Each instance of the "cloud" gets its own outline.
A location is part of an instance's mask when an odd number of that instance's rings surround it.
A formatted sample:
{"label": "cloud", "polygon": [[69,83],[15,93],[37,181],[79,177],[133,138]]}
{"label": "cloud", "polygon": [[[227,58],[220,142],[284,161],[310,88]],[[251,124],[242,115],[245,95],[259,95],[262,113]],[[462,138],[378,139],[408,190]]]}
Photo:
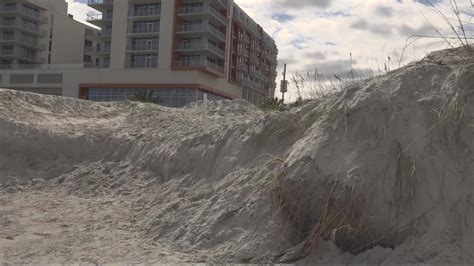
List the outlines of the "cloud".
{"label": "cloud", "polygon": [[331,0],[274,0],[274,5],[277,7],[287,9],[302,9],[310,7],[324,8],[328,8],[331,4]]}
{"label": "cloud", "polygon": [[326,59],[326,55],[324,53],[317,51],[319,52],[310,52],[305,54],[306,57],[309,58],[314,59],[312,60],[319,61],[324,60]]}
{"label": "cloud", "polygon": [[290,14],[281,13],[277,13],[272,15],[272,19],[276,20],[281,23],[283,23],[295,19],[295,16],[289,15]]}
{"label": "cloud", "polygon": [[306,71],[307,70],[313,70],[317,69],[319,73],[324,74],[335,74],[350,71],[351,67],[357,65],[357,61],[353,60],[351,65],[351,61],[349,59],[345,60],[337,59],[339,60],[331,60],[319,63],[311,64],[305,66]]}
{"label": "cloud", "polygon": [[443,0],[414,0],[414,2],[416,2],[420,3],[424,5],[435,5],[443,2]]}
{"label": "cloud", "polygon": [[393,34],[393,29],[391,25],[384,23],[380,23],[382,24],[371,24],[368,30],[374,34],[382,36],[388,36]]}
{"label": "cloud", "polygon": [[403,24],[397,27],[397,29],[398,33],[405,36],[418,35],[430,35],[435,34],[435,30],[432,26],[427,24],[421,25],[422,26],[416,28],[404,23]]}
{"label": "cloud", "polygon": [[360,30],[365,30],[377,35],[386,36],[390,36],[393,32],[393,27],[388,24],[384,23],[374,24],[370,23],[365,19],[361,18],[356,21],[352,23],[349,27],[353,29]]}
{"label": "cloud", "polygon": [[377,6],[374,11],[376,12],[374,13],[380,16],[388,17],[392,17],[394,13],[394,9],[392,7],[384,6]]}
{"label": "cloud", "polygon": [[369,24],[367,20],[363,18],[359,18],[359,19],[351,24],[350,23],[350,28],[362,30],[368,29],[369,28]]}

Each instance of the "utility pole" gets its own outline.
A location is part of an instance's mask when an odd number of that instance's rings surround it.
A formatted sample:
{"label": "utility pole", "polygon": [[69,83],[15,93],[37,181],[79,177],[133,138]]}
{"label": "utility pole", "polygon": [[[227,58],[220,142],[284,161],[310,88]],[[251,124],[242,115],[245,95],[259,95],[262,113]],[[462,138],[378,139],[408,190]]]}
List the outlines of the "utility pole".
{"label": "utility pole", "polygon": [[288,83],[286,79],[287,64],[284,64],[283,79],[281,83],[280,90],[282,94],[282,102],[284,103],[285,98],[285,94],[288,90]]}

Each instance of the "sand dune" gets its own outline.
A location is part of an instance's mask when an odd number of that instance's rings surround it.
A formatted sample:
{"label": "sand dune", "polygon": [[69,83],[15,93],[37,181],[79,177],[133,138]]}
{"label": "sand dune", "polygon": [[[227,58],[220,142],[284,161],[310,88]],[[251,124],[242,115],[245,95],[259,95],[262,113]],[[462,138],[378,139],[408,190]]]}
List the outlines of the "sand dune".
{"label": "sand dune", "polygon": [[264,113],[243,100],[211,102],[205,111],[201,102],[179,110],[135,102],[113,103],[97,103],[0,89],[0,261],[14,263],[126,262],[131,263],[223,262],[378,263],[474,263],[474,256],[474,154],[474,50],[467,48],[432,53],[423,60],[376,78],[349,87],[341,92],[287,111]]}

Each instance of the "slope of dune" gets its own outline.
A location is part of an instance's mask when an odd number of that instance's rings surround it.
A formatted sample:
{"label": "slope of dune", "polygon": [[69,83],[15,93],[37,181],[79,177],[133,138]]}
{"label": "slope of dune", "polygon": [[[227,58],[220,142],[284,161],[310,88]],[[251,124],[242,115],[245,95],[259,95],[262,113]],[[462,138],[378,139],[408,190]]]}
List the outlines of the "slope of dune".
{"label": "slope of dune", "polygon": [[324,99],[285,111],[264,113],[245,101],[210,102],[206,111],[201,102],[179,110],[135,102],[98,103],[0,89],[0,261],[14,263],[83,262],[96,263],[117,262],[140,263],[212,262],[393,263],[474,263],[474,201],[474,51],[469,47],[432,53],[422,60],[382,76],[349,87]]}

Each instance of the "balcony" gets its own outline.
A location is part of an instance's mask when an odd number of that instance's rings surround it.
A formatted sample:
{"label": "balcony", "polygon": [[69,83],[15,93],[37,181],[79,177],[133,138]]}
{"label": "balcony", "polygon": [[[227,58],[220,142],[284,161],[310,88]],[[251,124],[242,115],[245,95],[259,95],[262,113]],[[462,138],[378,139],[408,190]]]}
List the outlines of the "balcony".
{"label": "balcony", "polygon": [[95,50],[96,49],[92,46],[85,45],[84,48],[84,52],[87,53],[85,52],[89,53],[93,53]]}
{"label": "balcony", "polygon": [[254,86],[253,82],[249,81],[251,80],[245,79],[240,79],[238,80],[242,87],[243,86],[249,88],[253,88]]}
{"label": "balcony", "polygon": [[97,47],[95,50],[96,53],[99,54],[106,54],[111,53],[111,46],[107,46],[103,47]]}
{"label": "balcony", "polygon": [[161,10],[160,8],[156,8],[154,9],[150,9],[140,10],[142,9],[134,10],[130,10],[129,14],[129,18],[144,18],[157,17],[161,16]]}
{"label": "balcony", "polygon": [[20,51],[16,49],[7,49],[9,50],[3,49],[5,50],[0,50],[0,58],[15,58],[33,63],[40,63],[44,60],[39,60],[36,55],[32,54],[25,53]]}
{"label": "balcony", "polygon": [[110,68],[110,64],[109,62],[99,63],[85,62],[84,64],[84,68]]}
{"label": "balcony", "polygon": [[41,17],[39,11],[37,12],[32,11],[28,9],[27,9],[20,5],[17,5],[13,8],[7,8],[9,7],[0,8],[0,14],[15,15],[20,15],[36,22],[41,23],[48,23],[48,17]]}
{"label": "balcony", "polygon": [[188,68],[198,68],[202,67],[207,68],[215,72],[220,74],[224,74],[224,68],[215,63],[211,62],[207,60],[179,60],[175,63],[177,67]]}
{"label": "balcony", "polygon": [[105,29],[107,30],[103,30],[97,33],[97,37],[100,38],[106,39],[111,38],[112,34],[112,30],[110,29]]}
{"label": "balcony", "polygon": [[152,26],[149,24],[137,25],[133,27],[130,28],[127,34],[130,35],[155,35],[160,33],[160,25],[161,24],[157,23]]}
{"label": "balcony", "polygon": [[225,51],[216,46],[209,43],[197,42],[193,42],[195,43],[181,43],[177,45],[176,50],[177,51],[202,51],[202,50],[206,51],[210,51],[216,55],[225,58]]}
{"label": "balcony", "polygon": [[156,60],[153,60],[145,62],[130,62],[126,64],[126,68],[135,68],[139,69],[150,68],[157,68],[158,66],[158,60],[156,57]]}
{"label": "balcony", "polygon": [[16,34],[12,36],[7,36],[5,35],[1,37],[0,38],[0,44],[5,43],[15,43],[31,49],[41,50],[45,50],[46,49],[46,45],[45,44],[41,44],[36,40],[31,40],[21,37]]}
{"label": "balcony", "polygon": [[0,29],[18,29],[37,36],[41,36],[43,37],[47,35],[47,31],[40,31],[39,27],[37,26],[33,26],[26,24],[18,22],[15,20],[16,21],[8,22],[4,21],[3,24],[0,25]]}
{"label": "balcony", "polygon": [[213,20],[219,22],[224,25],[227,25],[227,21],[226,17],[219,12],[219,11],[214,8],[210,6],[187,6],[182,8],[178,10],[178,15],[182,16],[199,15],[199,16],[206,15],[210,15],[210,16],[215,19]]}
{"label": "balcony", "polygon": [[212,26],[209,24],[190,24],[186,25],[182,25],[178,26],[177,31],[179,33],[210,33],[214,36],[218,38],[220,40],[224,42],[226,41],[226,35],[218,29],[216,27]]}
{"label": "balcony", "polygon": [[104,11],[113,7],[114,0],[88,0],[87,5],[99,11]]}
{"label": "balcony", "polygon": [[12,63],[10,64],[0,64],[0,69],[5,70],[12,69],[14,68]]}
{"label": "balcony", "polygon": [[215,3],[221,6],[222,8],[227,9],[228,9],[228,0],[218,0],[214,2],[217,2]]}
{"label": "balcony", "polygon": [[105,24],[111,24],[113,19],[113,14],[87,14],[87,22],[88,22],[97,26],[102,26]]}
{"label": "balcony", "polygon": [[159,50],[159,46],[158,42],[150,45],[148,44],[138,44],[130,45],[132,44],[127,45],[127,47],[126,51],[129,53],[151,52],[156,52]]}

